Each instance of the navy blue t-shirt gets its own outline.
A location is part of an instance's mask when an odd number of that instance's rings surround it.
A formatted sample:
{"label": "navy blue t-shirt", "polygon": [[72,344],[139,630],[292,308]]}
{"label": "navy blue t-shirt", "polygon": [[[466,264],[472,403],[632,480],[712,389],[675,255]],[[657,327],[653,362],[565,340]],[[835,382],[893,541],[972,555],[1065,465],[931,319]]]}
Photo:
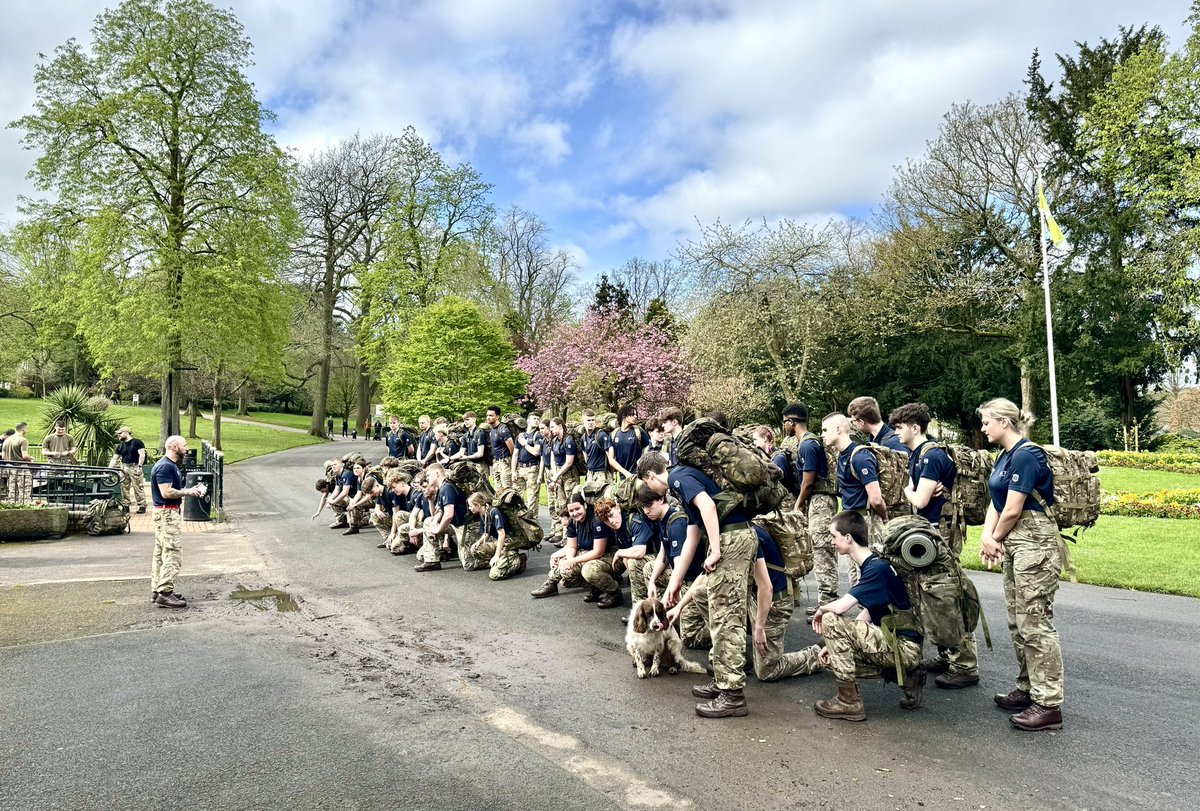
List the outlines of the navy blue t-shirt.
{"label": "navy blue t-shirt", "polygon": [[428,518],[432,516],[433,506],[423,493],[414,490],[410,499],[411,512],[421,512],[424,518]]}
{"label": "navy blue t-shirt", "polygon": [[184,489],[184,480],[182,474],[177,464],[165,454],[153,467],[151,472],[152,496],[152,502],[155,507],[180,507],[183,498],[164,499],[159,488],[159,484],[166,484],[177,489]]}
{"label": "navy blue t-shirt", "polygon": [[827,455],[820,439],[811,434],[806,434],[801,441],[796,459],[798,484],[802,484],[804,472],[813,472],[818,480],[828,480],[830,475]]}
{"label": "navy blue t-shirt", "polygon": [[[872,553],[861,564],[858,583],[849,589],[849,593],[861,605],[868,610],[872,624],[880,626],[883,618],[889,615],[889,605],[898,610],[908,610],[912,607],[903,581],[888,562]],[[897,636],[904,636],[919,642],[921,638],[920,634],[910,631],[897,631]]]}
{"label": "navy blue t-shirt", "polygon": [[480,445],[479,437],[480,435],[480,429],[476,428],[465,432],[463,438],[463,448],[466,457],[472,457],[478,452]]}
{"label": "navy blue t-shirt", "polygon": [[485,515],[482,527],[482,534],[498,540],[500,531],[508,531],[508,524],[501,510],[496,507],[491,507]]}
{"label": "navy blue t-shirt", "polygon": [[417,458],[423,460],[429,451],[430,447],[434,442],[434,435],[431,429],[419,434],[416,445],[417,454]]}
{"label": "navy blue t-shirt", "polygon": [[541,462],[547,475],[552,468],[553,456],[552,443],[551,439],[547,438],[544,435],[541,439],[542,446],[541,457]]}
{"label": "navy blue t-shirt", "polygon": [[386,438],[386,442],[389,455],[399,459],[405,458],[411,441],[407,433],[403,431],[397,432],[389,432]]}
{"label": "navy blue t-shirt", "polygon": [[512,439],[512,434],[508,427],[503,423],[501,423],[490,430],[489,439],[493,461],[503,461],[511,458],[511,453],[508,447],[507,442]]}
{"label": "navy blue t-shirt", "polygon": [[1053,476],[1043,450],[1022,438],[1010,451],[1002,452],[996,459],[988,483],[993,506],[999,513],[1003,510],[1010,490],[1027,494],[1023,510],[1045,512],[1030,494],[1036,490],[1050,506],[1055,504],[1053,492]]}
{"label": "navy blue t-shirt", "polygon": [[876,444],[882,445],[892,449],[901,451],[906,455],[910,455],[910,449],[903,443],[895,432],[893,428],[885,424],[877,435],[871,439]]}
{"label": "navy blue t-shirt", "polygon": [[[852,442],[839,454],[837,462],[837,472],[839,488],[842,501],[842,508],[848,510],[861,510],[869,507],[865,484],[878,481],[878,463],[870,449],[858,443]],[[850,466],[852,456],[854,465],[853,471]],[[857,448],[863,449],[854,453]]]}
{"label": "navy blue t-shirt", "polygon": [[449,482],[444,482],[441,486],[438,493],[438,503],[443,507],[452,505],[454,509],[454,514],[451,520],[451,524],[456,527],[462,526],[466,523],[468,511],[466,494]]}
{"label": "navy blue t-shirt", "polygon": [[908,465],[909,474],[914,487],[918,486],[921,479],[931,479],[942,484],[944,488],[944,496],[934,496],[924,509],[917,510],[917,514],[936,526],[940,519],[943,508],[947,501],[945,495],[951,492],[956,476],[956,469],[947,452],[942,447],[932,447],[921,451],[932,440],[927,440],[910,454]]}
{"label": "navy blue t-shirt", "polygon": [[616,430],[611,437],[614,456],[617,463],[625,469],[632,472],[636,472],[636,465],[641,456],[643,450],[649,442],[648,434],[643,430],[635,426],[627,430]]}
{"label": "navy blue t-shirt", "polygon": [[563,438],[554,440],[553,449],[555,463],[559,468],[563,468],[566,464],[566,460],[569,455],[573,457],[578,455],[578,447],[574,436],[570,434],[565,434]]}
{"label": "navy blue t-shirt", "polygon": [[794,496],[799,495],[799,487],[796,472],[787,452],[781,450],[777,450],[772,457],[771,462],[783,472],[783,476],[781,482],[788,491]]}
{"label": "navy blue t-shirt", "polygon": [[[692,501],[701,493],[705,493],[714,498],[723,491],[710,477],[698,470],[682,464],[670,469],[668,476],[669,487],[681,503],[691,525],[699,526],[703,532],[705,528],[699,509]],[[740,508],[734,508],[721,523],[722,526],[744,522],[748,519]]]}
{"label": "navy blue t-shirt", "polygon": [[352,498],[357,495],[359,488],[359,480],[354,474],[352,470],[344,469],[337,479],[338,486],[348,487],[348,498]]}
{"label": "navy blue t-shirt", "polygon": [[608,433],[600,429],[596,429],[591,435],[585,433],[582,440],[586,456],[587,468],[588,472],[596,472],[608,470],[607,450],[613,446]]}
{"label": "navy blue t-shirt", "polygon": [[624,526],[628,527],[629,539],[629,546],[642,546],[646,547],[645,553],[648,558],[657,555],[659,546],[657,529],[652,521],[639,511],[631,515],[625,517]]}
{"label": "navy blue t-shirt", "polygon": [[789,586],[787,577],[785,573],[772,567],[777,567],[781,570],[784,565],[784,559],[776,543],[766,530],[756,525],[755,529],[759,542],[756,559],[763,559],[768,566],[768,573],[774,594],[785,593]]}
{"label": "navy blue t-shirt", "polygon": [[568,521],[566,537],[575,539],[578,550],[583,551],[590,551],[594,549],[597,541],[602,540],[606,541],[604,554],[607,555],[614,551],[614,539],[613,530],[596,518],[592,507],[588,506],[584,520],[579,524],[573,521]]}
{"label": "navy blue t-shirt", "polygon": [[[523,466],[535,466],[539,463],[540,450],[538,456],[530,452],[524,446],[517,442],[518,452],[518,465]],[[532,431],[521,435],[525,442],[531,446],[536,447],[541,441],[540,431]]]}
{"label": "navy blue t-shirt", "polygon": [[384,487],[383,491],[376,499],[376,504],[385,515],[390,516],[393,512],[396,506],[397,497],[393,492],[390,487]]}
{"label": "navy blue t-shirt", "polygon": [[[678,568],[677,559],[682,554],[687,537],[688,521],[681,519],[671,520],[678,511],[672,507],[658,524],[660,541],[664,544],[668,560],[673,570]],[[683,577],[683,583],[691,583],[703,573],[703,562],[707,555],[707,546],[702,532],[694,555]]]}

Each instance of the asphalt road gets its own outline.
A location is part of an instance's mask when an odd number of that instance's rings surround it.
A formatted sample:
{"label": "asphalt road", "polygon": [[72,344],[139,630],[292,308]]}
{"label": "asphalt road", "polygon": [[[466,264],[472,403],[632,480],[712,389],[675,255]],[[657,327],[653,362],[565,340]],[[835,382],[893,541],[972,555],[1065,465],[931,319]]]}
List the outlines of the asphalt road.
{"label": "asphalt road", "polygon": [[[960,691],[927,690],[923,709],[902,711],[895,686],[864,682],[867,723],[828,722],[812,712],[812,702],[833,693],[832,678],[825,674],[768,685],[748,679],[749,717],[714,721],[695,717],[687,675],[638,681],[624,652],[619,613],[584,604],[579,590],[536,602],[527,593],[541,582],[550,548],[534,554],[526,574],[494,584],[481,572],[414,573],[412,559],[376,550],[373,531],[347,537],[309,519],[318,500],[312,486],[329,447],[310,446],[232,466],[227,487],[237,531],[206,543],[204,570],[181,583],[193,607],[171,614],[148,607],[142,579],[95,580],[89,567],[71,577],[80,539],[41,549],[37,564],[57,576],[39,576],[27,553],[0,548],[0,809],[141,808],[167,803],[190,809],[813,808],[1197,808],[1200,802],[1195,766],[1200,601],[1063,583],[1056,605],[1067,670],[1063,732],[1021,734],[991,704],[992,693],[1010,690],[1016,667],[1006,631],[998,575],[975,575],[992,628],[996,650],[981,653],[982,686]],[[228,596],[238,586],[280,588],[299,602],[296,612],[275,611],[275,600],[233,601]],[[138,578],[148,552],[112,545],[112,566]],[[817,641],[799,617],[789,633],[789,648]],[[381,454],[378,442],[337,442],[336,449]],[[222,554],[232,561],[226,572],[211,564]]]}

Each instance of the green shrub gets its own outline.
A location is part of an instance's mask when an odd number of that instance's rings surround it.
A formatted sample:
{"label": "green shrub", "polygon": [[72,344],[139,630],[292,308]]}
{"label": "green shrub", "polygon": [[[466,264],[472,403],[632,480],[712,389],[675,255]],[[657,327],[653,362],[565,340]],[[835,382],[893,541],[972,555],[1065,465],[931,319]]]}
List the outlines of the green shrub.
{"label": "green shrub", "polygon": [[1200,474],[1200,453],[1186,452],[1167,452],[1163,453],[1108,451],[1102,451],[1096,455],[1103,465],[1192,474]]}
{"label": "green shrub", "polygon": [[12,398],[17,399],[32,399],[35,395],[33,389],[27,386],[19,385],[15,385],[9,392]]}
{"label": "green shrub", "polygon": [[1170,432],[1155,440],[1154,452],[1165,453],[1193,453],[1200,454],[1200,439]]}
{"label": "green shrub", "polygon": [[1101,505],[1101,514],[1132,517],[1146,517],[1180,519],[1200,519],[1200,489],[1182,489],[1178,490],[1164,490],[1153,493],[1120,493],[1104,496]]}

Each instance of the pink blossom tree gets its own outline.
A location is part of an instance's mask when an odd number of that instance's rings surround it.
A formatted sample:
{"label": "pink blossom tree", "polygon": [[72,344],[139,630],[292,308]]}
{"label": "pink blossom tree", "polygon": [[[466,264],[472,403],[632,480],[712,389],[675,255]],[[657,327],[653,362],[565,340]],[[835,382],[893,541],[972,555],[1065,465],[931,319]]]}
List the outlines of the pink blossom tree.
{"label": "pink blossom tree", "polygon": [[687,400],[692,381],[691,373],[681,358],[680,348],[667,333],[654,325],[637,322],[615,309],[593,308],[579,325],[561,325],[536,353],[520,358],[516,366],[530,375],[528,398],[541,408],[575,404],[615,410],[623,404],[634,404],[645,414],[665,404],[682,404]]}

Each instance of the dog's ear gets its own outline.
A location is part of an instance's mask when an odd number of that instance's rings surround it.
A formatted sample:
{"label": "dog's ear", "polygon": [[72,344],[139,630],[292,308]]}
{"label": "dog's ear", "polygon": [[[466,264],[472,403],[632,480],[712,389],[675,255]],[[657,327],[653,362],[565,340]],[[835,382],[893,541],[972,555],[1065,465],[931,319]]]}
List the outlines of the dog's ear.
{"label": "dog's ear", "polygon": [[646,616],[648,612],[646,610],[645,603],[639,605],[632,618],[633,626],[636,633],[642,634],[646,633],[649,629]]}

